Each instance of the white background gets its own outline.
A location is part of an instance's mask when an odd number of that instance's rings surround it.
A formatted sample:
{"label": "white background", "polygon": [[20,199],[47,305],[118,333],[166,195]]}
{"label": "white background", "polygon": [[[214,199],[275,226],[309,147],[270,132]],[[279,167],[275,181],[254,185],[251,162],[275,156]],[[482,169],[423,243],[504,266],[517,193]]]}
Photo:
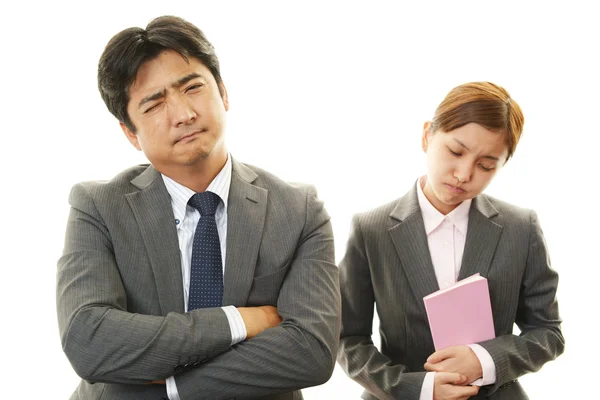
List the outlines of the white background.
{"label": "white background", "polygon": [[[104,107],[96,87],[97,58],[112,35],[129,26],[144,26],[151,18],[165,14],[179,15],[198,25],[216,47],[230,99],[228,145],[235,158],[268,169],[284,179],[315,183],[331,215],[335,230],[337,260],[343,255],[351,215],[402,196],[424,170],[424,156],[420,149],[421,128],[447,92],[457,84],[486,79],[506,87],[526,113],[525,133],[514,158],[500,173],[486,192],[538,212],[551,252],[553,265],[560,274],[559,298],[567,347],[565,354],[538,373],[521,378],[532,399],[561,399],[596,391],[597,332],[591,328],[598,314],[598,267],[597,158],[600,145],[598,123],[600,24],[590,2],[461,1],[379,2],[154,1],[121,1],[115,2],[20,2],[1,6],[0,112],[2,189],[0,219],[3,278],[1,282],[3,398],[18,399],[67,399],[79,381],[61,350],[56,321],[54,292],[56,261],[60,255],[68,210],[67,199],[70,187],[80,180],[107,179],[130,165],[146,161],[127,142],[114,119]],[[358,399],[362,390],[337,367],[330,382],[304,391],[306,399]]]}

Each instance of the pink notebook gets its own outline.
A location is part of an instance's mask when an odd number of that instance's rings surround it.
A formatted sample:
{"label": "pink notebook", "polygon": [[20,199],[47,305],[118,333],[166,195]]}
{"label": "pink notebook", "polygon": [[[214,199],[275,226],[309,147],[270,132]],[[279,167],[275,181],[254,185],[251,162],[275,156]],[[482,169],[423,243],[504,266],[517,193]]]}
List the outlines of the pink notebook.
{"label": "pink notebook", "polygon": [[475,274],[456,283],[449,287],[435,292],[425,297],[424,302],[436,351],[450,346],[472,344],[494,338],[495,334],[487,279]]}

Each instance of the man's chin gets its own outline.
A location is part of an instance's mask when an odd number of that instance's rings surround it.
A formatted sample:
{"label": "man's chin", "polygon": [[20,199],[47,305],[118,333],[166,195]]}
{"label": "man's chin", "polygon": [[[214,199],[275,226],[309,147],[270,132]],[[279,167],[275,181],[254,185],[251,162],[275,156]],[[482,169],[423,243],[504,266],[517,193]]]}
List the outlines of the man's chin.
{"label": "man's chin", "polygon": [[195,154],[194,156],[189,156],[184,158],[182,163],[183,165],[192,166],[199,164],[197,163],[202,163],[209,159],[210,155],[210,153],[206,153],[202,152],[204,153]]}
{"label": "man's chin", "polygon": [[191,166],[195,165],[199,163],[203,163],[212,159],[216,159],[221,156],[220,152],[216,152],[214,148],[212,149],[202,149],[189,154],[184,155],[180,158],[183,164]]}

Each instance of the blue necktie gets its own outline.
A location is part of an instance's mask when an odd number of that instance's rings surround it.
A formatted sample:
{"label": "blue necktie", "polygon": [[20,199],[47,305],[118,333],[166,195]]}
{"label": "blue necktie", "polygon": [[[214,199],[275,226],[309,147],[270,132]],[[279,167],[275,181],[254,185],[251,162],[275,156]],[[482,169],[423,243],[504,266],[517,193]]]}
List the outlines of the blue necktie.
{"label": "blue necktie", "polygon": [[204,192],[193,195],[187,203],[198,210],[201,216],[196,228],[193,242],[188,307],[188,311],[198,308],[220,307],[222,303],[223,291],[223,274],[220,244],[215,217],[215,213],[220,200],[219,196],[211,192]]}

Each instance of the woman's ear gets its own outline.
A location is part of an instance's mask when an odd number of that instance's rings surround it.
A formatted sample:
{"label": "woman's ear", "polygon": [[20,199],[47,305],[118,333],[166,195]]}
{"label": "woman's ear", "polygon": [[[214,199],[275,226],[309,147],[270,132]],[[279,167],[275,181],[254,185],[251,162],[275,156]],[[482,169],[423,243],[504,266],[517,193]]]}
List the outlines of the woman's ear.
{"label": "woman's ear", "polygon": [[433,132],[431,131],[432,127],[432,125],[430,121],[426,121],[424,124],[423,128],[422,141],[422,148],[424,152],[427,152],[429,141],[431,136]]}

